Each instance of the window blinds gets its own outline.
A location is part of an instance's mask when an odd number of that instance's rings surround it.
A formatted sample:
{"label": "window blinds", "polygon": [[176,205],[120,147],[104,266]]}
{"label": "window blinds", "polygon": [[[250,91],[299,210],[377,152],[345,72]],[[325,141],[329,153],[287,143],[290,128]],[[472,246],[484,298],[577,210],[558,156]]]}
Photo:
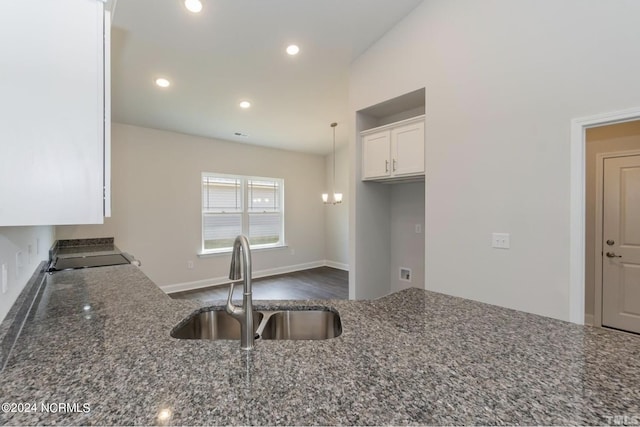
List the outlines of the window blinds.
{"label": "window blinds", "polygon": [[283,228],[283,212],[282,207],[283,181],[279,179],[257,178],[237,176],[223,176],[205,173],[202,177],[203,251],[217,251],[230,249],[236,236],[243,233],[248,236],[252,247],[261,246],[276,246],[284,243]]}

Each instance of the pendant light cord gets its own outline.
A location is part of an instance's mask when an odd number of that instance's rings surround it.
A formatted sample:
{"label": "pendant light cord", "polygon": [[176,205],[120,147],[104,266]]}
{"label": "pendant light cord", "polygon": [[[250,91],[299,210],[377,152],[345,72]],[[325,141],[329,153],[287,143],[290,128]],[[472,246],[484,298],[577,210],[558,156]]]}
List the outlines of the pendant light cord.
{"label": "pendant light cord", "polygon": [[335,163],[336,151],[335,147],[336,143],[336,139],[335,135],[337,123],[335,122],[330,124],[333,129],[333,181],[332,186],[333,196],[335,199]]}

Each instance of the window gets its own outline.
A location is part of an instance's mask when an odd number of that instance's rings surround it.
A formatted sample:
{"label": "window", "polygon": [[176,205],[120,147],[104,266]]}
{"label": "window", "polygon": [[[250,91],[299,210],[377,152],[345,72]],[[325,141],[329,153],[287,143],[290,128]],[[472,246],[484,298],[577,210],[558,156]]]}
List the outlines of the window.
{"label": "window", "polygon": [[284,220],[283,205],[284,183],[282,179],[272,178],[237,176],[208,173],[202,173],[202,253],[226,252],[230,250],[237,235],[244,234],[248,237],[252,248],[260,248],[284,246]]}

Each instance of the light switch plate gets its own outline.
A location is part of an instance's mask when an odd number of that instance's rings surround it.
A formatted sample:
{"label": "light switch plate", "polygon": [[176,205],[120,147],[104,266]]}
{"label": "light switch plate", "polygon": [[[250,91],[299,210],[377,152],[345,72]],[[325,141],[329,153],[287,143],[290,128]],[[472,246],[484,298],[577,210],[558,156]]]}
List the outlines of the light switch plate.
{"label": "light switch plate", "polygon": [[492,236],[492,246],[493,248],[504,249],[509,249],[510,247],[510,234],[508,233],[493,233]]}

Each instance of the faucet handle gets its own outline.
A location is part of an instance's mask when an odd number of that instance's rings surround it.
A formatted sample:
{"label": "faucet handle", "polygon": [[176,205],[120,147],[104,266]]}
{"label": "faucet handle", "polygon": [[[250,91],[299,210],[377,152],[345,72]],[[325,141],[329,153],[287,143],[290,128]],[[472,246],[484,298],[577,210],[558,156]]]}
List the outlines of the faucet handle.
{"label": "faucet handle", "polygon": [[232,306],[233,306],[232,302],[232,298],[234,287],[234,282],[231,282],[230,285],[227,301],[227,306],[231,305]]}
{"label": "faucet handle", "polygon": [[227,310],[225,311],[231,315],[231,316],[236,317],[242,314],[243,310],[243,309],[236,306],[232,303],[232,299],[234,287],[234,282],[231,282],[229,292],[225,309]]}

